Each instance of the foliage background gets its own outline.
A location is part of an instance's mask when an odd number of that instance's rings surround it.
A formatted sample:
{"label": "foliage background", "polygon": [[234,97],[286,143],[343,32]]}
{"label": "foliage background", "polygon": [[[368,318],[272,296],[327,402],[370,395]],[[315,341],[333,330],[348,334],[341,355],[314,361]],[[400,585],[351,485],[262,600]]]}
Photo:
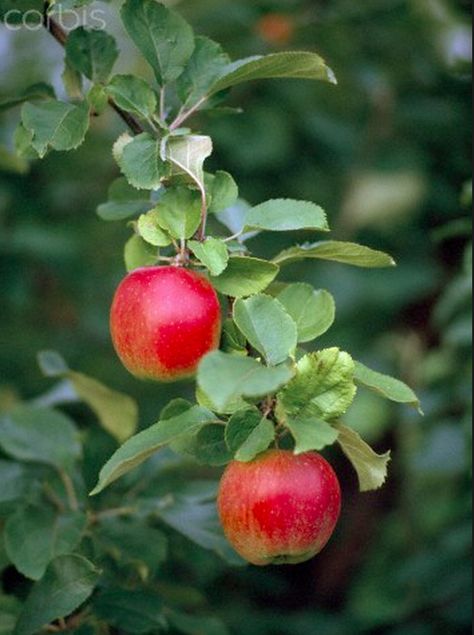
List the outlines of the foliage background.
{"label": "foliage background", "polygon": [[[183,541],[164,572],[204,594],[211,609],[222,616],[232,632],[250,635],[353,634],[427,635],[467,633],[471,621],[470,526],[471,290],[469,233],[470,133],[468,3],[437,0],[368,0],[364,2],[297,0],[185,0],[175,3],[198,31],[222,42],[235,58],[281,48],[261,19],[276,12],[284,14],[294,27],[284,47],[315,49],[327,59],[339,78],[339,87],[292,81],[251,84],[235,91],[232,98],[246,113],[224,118],[202,118],[202,128],[214,138],[216,150],[210,163],[235,174],[243,196],[252,203],[279,196],[312,199],[327,210],[336,238],[356,240],[392,253],[400,264],[396,270],[360,271],[333,264],[300,264],[287,270],[288,280],[304,280],[329,289],[337,297],[337,323],[317,346],[337,344],[377,369],[396,375],[415,386],[422,398],[426,416],[422,420],[405,408],[391,407],[367,393],[349,414],[350,422],[381,450],[394,447],[389,484],[379,492],[360,495],[351,469],[338,453],[330,456],[344,484],[344,512],[337,535],[320,557],[299,567],[263,570],[230,568],[214,556]],[[51,387],[37,369],[35,358],[38,349],[57,348],[74,367],[138,398],[142,425],[148,425],[171,397],[191,395],[191,385],[160,386],[138,383],[123,370],[111,349],[106,318],[113,291],[124,272],[121,251],[127,233],[123,226],[101,222],[94,213],[116,171],[109,149],[122,127],[111,112],[94,122],[94,132],[75,155],[53,154],[24,174],[15,173],[0,154],[0,272],[2,320],[0,335],[0,410],[7,410],[13,400],[34,398]],[[34,82],[50,79],[59,86],[63,54],[47,33],[9,33],[0,26],[0,96],[12,94]],[[108,28],[116,34],[123,51],[118,71],[148,73],[137,65],[134,50],[124,44],[119,25],[110,8]],[[265,256],[289,245],[289,238],[273,235],[254,241],[253,250]],[[0,552],[3,592],[12,593],[24,585]],[[99,467],[113,449],[113,443],[98,432],[90,468]],[[18,112],[0,115],[0,144],[9,146]],[[84,429],[95,425],[88,411],[76,405],[68,407]]]}

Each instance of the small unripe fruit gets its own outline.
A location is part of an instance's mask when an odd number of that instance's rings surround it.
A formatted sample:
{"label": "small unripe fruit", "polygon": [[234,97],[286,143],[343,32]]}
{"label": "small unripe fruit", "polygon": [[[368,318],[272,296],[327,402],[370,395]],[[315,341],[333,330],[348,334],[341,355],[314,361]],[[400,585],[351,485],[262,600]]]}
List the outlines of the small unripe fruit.
{"label": "small unripe fruit", "polygon": [[293,38],[295,33],[295,24],[292,18],[288,15],[276,13],[271,13],[261,18],[257,24],[256,29],[259,36],[268,43],[279,46],[284,46],[289,44]]}
{"label": "small unripe fruit", "polygon": [[314,452],[296,455],[286,450],[270,450],[248,463],[234,461],[228,466],[222,478],[218,498],[218,511],[225,534],[236,551],[245,559],[253,564],[260,566],[271,564],[296,564],[312,558],[323,549],[333,533],[341,511],[341,492],[338,479],[329,463],[320,455]]}
{"label": "small unripe fruit", "polygon": [[131,373],[140,378],[161,381],[172,381],[192,376],[203,356],[218,347],[221,328],[221,313],[217,294],[208,280],[196,272],[180,267],[141,267],[129,274],[121,283],[116,291],[111,310],[110,324],[113,343],[116,351],[125,366]]}

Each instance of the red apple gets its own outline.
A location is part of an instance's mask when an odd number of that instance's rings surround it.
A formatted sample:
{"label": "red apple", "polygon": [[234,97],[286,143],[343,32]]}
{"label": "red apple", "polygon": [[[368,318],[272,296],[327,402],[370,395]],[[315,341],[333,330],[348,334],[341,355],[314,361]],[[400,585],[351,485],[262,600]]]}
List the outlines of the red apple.
{"label": "red apple", "polygon": [[322,550],[332,535],[338,520],[341,508],[341,493],[338,479],[329,463],[320,455],[314,452],[296,455],[286,450],[270,450],[248,463],[234,461],[228,466],[222,478],[218,498],[219,516],[227,538],[241,556],[253,564],[260,566],[271,564],[296,564],[310,559]]}
{"label": "red apple", "polygon": [[137,377],[161,381],[173,381],[190,376],[195,372],[202,357],[219,345],[221,326],[221,313],[217,294],[207,279],[195,272],[181,267],[167,266],[139,268],[128,275],[118,287],[112,305],[110,322],[112,339],[116,351],[126,368]]}

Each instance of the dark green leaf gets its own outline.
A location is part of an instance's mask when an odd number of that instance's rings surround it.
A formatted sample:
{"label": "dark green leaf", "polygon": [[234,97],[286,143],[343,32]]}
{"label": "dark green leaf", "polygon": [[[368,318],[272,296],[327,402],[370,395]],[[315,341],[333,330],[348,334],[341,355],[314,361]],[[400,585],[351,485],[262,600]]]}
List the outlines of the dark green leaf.
{"label": "dark green leaf", "polygon": [[236,460],[246,462],[252,461],[257,455],[266,450],[275,439],[275,428],[273,423],[267,419],[263,418],[261,412],[256,408],[248,408],[234,413],[228,423],[226,430],[226,437],[227,445],[234,455]]}
{"label": "dark green leaf", "polygon": [[253,347],[263,354],[269,365],[276,365],[282,363],[290,356],[294,355],[297,343],[297,331],[296,324],[279,301],[266,295],[256,295],[245,300],[239,299],[234,303],[233,316],[235,323]]}
{"label": "dark green leaf", "polygon": [[103,30],[88,30],[83,27],[80,27],[69,33],[66,44],[66,61],[69,66],[85,76],[93,82],[105,82],[109,78],[113,67],[118,57],[118,49],[114,38]]}
{"label": "dark green leaf", "polygon": [[107,93],[121,109],[145,119],[150,118],[155,112],[157,108],[157,98],[155,93],[146,81],[133,75],[115,75],[106,88]]}
{"label": "dark green leaf", "polygon": [[5,99],[0,102],[0,113],[22,104],[25,102],[30,102],[38,100],[47,100],[55,98],[55,93],[53,88],[49,85],[45,83],[37,83],[22,91],[19,96]]}
{"label": "dark green leaf", "polygon": [[109,625],[129,633],[136,634],[148,633],[152,631],[159,632],[167,624],[163,615],[162,601],[157,594],[150,591],[123,589],[112,589],[101,592],[94,601],[94,612]]}
{"label": "dark green leaf", "polygon": [[333,324],[335,317],[335,302],[333,296],[325,290],[315,290],[311,285],[303,283],[296,283],[287,286],[277,297],[286,310],[296,323],[298,334],[298,342],[308,342],[325,333]]}
{"label": "dark green leaf", "polygon": [[87,522],[86,516],[81,512],[69,512],[58,515],[49,507],[41,507],[29,506],[20,508],[8,518],[5,528],[5,543],[7,554],[17,570],[27,577],[38,581],[44,574],[49,563],[57,556],[70,553],[76,548],[80,541]]}
{"label": "dark green leaf", "polygon": [[86,101],[78,106],[53,100],[38,104],[26,103],[22,109],[22,122],[24,126],[32,135],[31,144],[38,153],[43,158],[50,147],[58,151],[67,151],[78,148],[83,142],[89,126],[89,106]]}
{"label": "dark green leaf", "polygon": [[365,268],[391,267],[396,265],[395,261],[389,255],[358,244],[345,242],[333,241],[325,241],[316,243],[304,245],[288,249],[282,252],[272,260],[279,265],[292,263],[307,258],[328,260]]}
{"label": "dark green leaf", "polygon": [[34,586],[23,607],[13,635],[32,635],[51,622],[59,618],[67,616],[83,603],[92,593],[99,577],[99,573],[92,563],[82,557],[75,555],[64,555],[56,558],[49,566],[43,578]]}
{"label": "dark green leaf", "polygon": [[218,466],[225,465],[232,459],[232,455],[228,450],[225,439],[225,427],[221,424],[212,424],[204,427],[200,430],[196,436],[196,442],[193,450],[199,462],[207,465]]}
{"label": "dark green leaf", "polygon": [[154,0],[128,0],[122,7],[121,15],[126,29],[134,42],[154,71],[159,84],[163,85],[177,79],[183,71],[194,50],[194,36],[191,28],[182,17]]}
{"label": "dark green leaf", "polygon": [[160,188],[162,178],[166,175],[168,169],[161,157],[161,141],[148,133],[143,133],[131,139],[124,140],[120,147],[115,146],[115,155],[120,168],[130,184],[137,189],[154,190]]}
{"label": "dark green leaf", "polygon": [[344,453],[352,463],[357,473],[361,492],[379,489],[386,481],[388,464],[392,455],[389,451],[381,456],[374,452],[370,446],[363,441],[357,432],[341,424],[337,424],[336,427],[339,432],[338,441]]}
{"label": "dark green leaf", "polygon": [[146,430],[134,436],[118,449],[101,470],[98,483],[91,495],[97,494],[114,481],[139,465],[161,448],[183,435],[194,431],[196,432],[207,423],[216,421],[215,415],[206,409],[194,406],[179,416],[159,422]]}
{"label": "dark green leaf", "polygon": [[421,405],[419,400],[414,391],[401,381],[392,377],[377,372],[370,369],[356,361],[355,370],[355,378],[356,382],[365,386],[392,401],[410,405],[418,410],[422,415]]}
{"label": "dark green leaf", "polygon": [[219,276],[212,276],[212,282],[215,288],[223,294],[238,298],[252,295],[264,291],[275,278],[278,275],[279,267],[273,263],[255,258],[248,257],[234,256],[229,259],[228,265],[224,272]]}
{"label": "dark green leaf", "polygon": [[245,226],[244,231],[258,230],[281,231],[300,230],[307,229],[323,231],[329,231],[326,215],[322,208],[310,202],[285,199],[275,199],[264,203],[248,210],[245,219]]}
{"label": "dark green leaf", "polygon": [[180,613],[173,612],[168,614],[169,621],[178,631],[184,635],[229,635],[229,631],[223,622],[218,618],[211,616],[205,616],[187,615]]}
{"label": "dark green leaf", "polygon": [[0,490],[0,510],[4,504],[14,503],[25,496],[29,490],[33,480],[26,467],[19,463],[0,459],[0,482],[2,486]]}
{"label": "dark green leaf", "polygon": [[216,351],[207,355],[200,364],[198,371],[198,385],[217,407],[221,409],[231,402],[241,397],[259,397],[276,391],[292,377],[292,370],[286,366],[279,366],[271,368],[267,368],[254,359],[226,354],[220,351]]}
{"label": "dark green leaf", "polygon": [[50,409],[19,406],[11,413],[0,417],[0,445],[7,454],[21,461],[43,463],[61,469],[69,469],[81,454],[81,447],[78,433],[74,424],[70,419],[60,412]]}

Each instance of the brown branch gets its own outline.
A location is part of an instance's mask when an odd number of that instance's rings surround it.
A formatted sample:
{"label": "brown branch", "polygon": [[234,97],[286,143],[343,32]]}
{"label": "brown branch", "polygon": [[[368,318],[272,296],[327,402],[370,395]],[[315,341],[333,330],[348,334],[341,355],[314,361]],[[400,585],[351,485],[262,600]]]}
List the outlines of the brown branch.
{"label": "brown branch", "polygon": [[[66,45],[68,34],[52,17],[48,15],[49,2],[45,2],[44,6],[43,21],[43,26],[64,49]],[[112,98],[109,98],[108,103],[127,125],[134,134],[139,134],[145,131],[144,130],[138,121],[130,114],[123,110],[116,104]]]}

